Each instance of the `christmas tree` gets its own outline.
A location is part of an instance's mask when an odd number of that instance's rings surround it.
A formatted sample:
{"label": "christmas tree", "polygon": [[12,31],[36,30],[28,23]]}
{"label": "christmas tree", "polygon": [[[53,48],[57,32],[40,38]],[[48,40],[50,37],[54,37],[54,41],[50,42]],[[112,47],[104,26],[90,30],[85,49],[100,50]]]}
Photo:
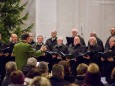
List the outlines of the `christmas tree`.
{"label": "christmas tree", "polygon": [[25,32],[30,32],[32,27],[33,27],[33,24],[32,24],[26,28],[22,28],[21,25],[23,25],[26,20],[28,19],[29,13],[27,13],[23,16],[22,17],[22,12],[23,12],[27,4],[27,3],[22,4],[24,5],[20,5],[20,1],[22,0],[4,0],[4,1],[2,0],[2,2],[0,2],[0,32],[2,35],[3,40],[6,42],[10,41],[9,40],[10,35],[13,33],[17,34],[19,38],[21,34]]}

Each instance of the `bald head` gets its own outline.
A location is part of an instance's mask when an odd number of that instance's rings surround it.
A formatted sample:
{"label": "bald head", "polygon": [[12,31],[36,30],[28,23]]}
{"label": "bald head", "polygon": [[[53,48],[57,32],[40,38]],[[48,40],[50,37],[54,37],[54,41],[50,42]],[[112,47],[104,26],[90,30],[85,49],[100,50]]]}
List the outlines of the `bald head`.
{"label": "bald head", "polygon": [[11,34],[11,41],[15,43],[17,42],[17,38],[18,38],[16,34]]}
{"label": "bald head", "polygon": [[115,46],[115,37],[111,37],[109,40],[110,49],[111,48],[114,46]]}
{"label": "bald head", "polygon": [[111,35],[114,36],[115,34],[115,27],[114,27],[110,29]]}
{"label": "bald head", "polygon": [[74,45],[80,44],[80,38],[77,36],[75,36],[74,39]]}
{"label": "bald head", "polygon": [[79,31],[75,28],[73,28],[72,31],[72,35],[73,37],[77,36],[78,32]]}
{"label": "bald head", "polygon": [[95,37],[90,37],[89,42],[90,45],[93,46],[97,43],[97,41]]}

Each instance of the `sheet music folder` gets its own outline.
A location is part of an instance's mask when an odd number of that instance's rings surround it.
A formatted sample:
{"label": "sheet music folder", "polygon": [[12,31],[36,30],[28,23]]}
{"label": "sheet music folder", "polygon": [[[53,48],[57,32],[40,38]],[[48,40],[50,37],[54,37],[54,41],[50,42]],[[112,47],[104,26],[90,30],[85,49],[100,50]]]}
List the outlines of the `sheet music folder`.
{"label": "sheet music folder", "polygon": [[74,40],[74,37],[66,37],[67,43],[67,45],[73,44]]}

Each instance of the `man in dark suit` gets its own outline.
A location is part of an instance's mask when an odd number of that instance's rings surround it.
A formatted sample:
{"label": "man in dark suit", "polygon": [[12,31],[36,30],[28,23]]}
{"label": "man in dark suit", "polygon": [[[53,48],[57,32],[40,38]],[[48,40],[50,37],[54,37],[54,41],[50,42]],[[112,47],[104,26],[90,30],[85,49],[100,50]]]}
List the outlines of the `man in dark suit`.
{"label": "man in dark suit", "polygon": [[34,38],[33,34],[31,33],[29,33],[30,39],[29,45],[30,44],[32,47],[35,43],[35,42],[33,38]]}
{"label": "man in dark suit", "polygon": [[52,31],[51,34],[51,38],[47,39],[45,44],[46,44],[48,51],[52,51],[53,47],[53,46],[57,44],[57,36],[56,38],[57,34],[57,31]]}
{"label": "man in dark suit", "polygon": [[102,48],[99,46],[95,37],[90,37],[89,42],[89,43],[88,47],[87,52],[92,52],[91,56],[90,54],[89,57],[89,63],[92,62],[96,63],[97,65],[98,63],[99,68],[101,64],[101,60],[98,55],[98,52],[102,52]]}
{"label": "man in dark suit", "polygon": [[102,68],[106,70],[102,70],[106,73],[105,74],[106,77],[108,82],[109,82],[108,78],[109,80],[109,76],[111,76],[112,69],[115,67],[115,37],[111,37],[109,40],[109,49],[107,51],[109,50],[111,53],[108,55],[110,56],[105,58],[107,59],[103,59],[102,57],[101,61],[102,60],[104,64],[103,65],[104,68]]}
{"label": "man in dark suit", "polygon": [[71,70],[73,75],[76,75],[76,69],[77,65],[84,62],[84,58],[80,57],[79,56],[80,52],[82,54],[84,54],[86,50],[86,47],[85,46],[81,44],[81,40],[80,40],[79,36],[75,36],[77,37],[74,37],[74,43],[70,45],[69,45],[68,49],[68,53],[73,55],[74,57],[74,59],[71,59],[70,62]]}
{"label": "man in dark suit", "polygon": [[22,40],[22,41],[16,44],[15,44],[14,48],[13,53],[15,57],[16,65],[17,63],[17,68],[20,69],[22,68],[22,66],[26,65],[27,59],[32,56],[39,56],[43,54],[46,50],[46,47],[45,46],[41,47],[41,49],[36,51],[36,50],[32,48],[30,44],[28,44],[29,42],[29,34],[28,33],[22,34],[21,38]]}
{"label": "man in dark suit", "polygon": [[62,58],[61,53],[61,52],[65,54],[69,53],[67,51],[67,46],[63,44],[63,38],[62,37],[58,37],[57,40],[57,44],[53,46],[53,47],[52,51],[58,54],[54,55],[56,54],[52,55],[51,61],[50,59],[49,64],[49,69],[51,70],[53,65],[57,63],[63,59],[64,61],[64,58]]}
{"label": "man in dark suit", "polygon": [[40,34],[37,38],[37,42],[33,45],[32,46],[34,49],[39,50],[42,46],[44,44],[43,41],[43,36],[41,35]]}
{"label": "man in dark suit", "polygon": [[54,47],[53,45],[53,52],[56,52],[60,55],[61,52],[65,54],[67,54],[68,53],[67,48],[68,47],[64,44],[63,43],[63,38],[62,37],[58,37],[57,39],[57,43]]}
{"label": "man in dark suit", "polygon": [[18,36],[15,34],[11,34],[11,36],[9,42],[6,44],[6,48],[8,48],[8,52],[9,54],[7,60],[10,61],[15,61],[15,58],[12,54],[12,53],[14,46],[18,41]]}
{"label": "man in dark suit", "polygon": [[[96,32],[94,32],[94,31],[90,33],[90,37],[95,37],[97,41],[97,43],[101,48],[103,52],[104,50],[104,48],[103,43],[101,39],[97,37]],[[89,42],[88,43],[89,45]]]}
{"label": "man in dark suit", "polygon": [[108,50],[109,48],[109,39],[114,36],[115,36],[115,27],[114,27],[110,29],[111,36],[108,38],[105,44],[105,50]]}

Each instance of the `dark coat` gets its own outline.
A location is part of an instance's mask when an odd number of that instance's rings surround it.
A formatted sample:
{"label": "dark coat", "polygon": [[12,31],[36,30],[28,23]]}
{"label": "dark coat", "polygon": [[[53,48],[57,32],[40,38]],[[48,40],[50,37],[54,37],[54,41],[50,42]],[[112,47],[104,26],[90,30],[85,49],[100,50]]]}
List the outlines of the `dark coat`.
{"label": "dark coat", "polygon": [[51,51],[53,50],[53,46],[57,44],[57,36],[53,41],[52,38],[47,39],[45,44],[46,44],[48,50]]}
{"label": "dark coat", "polygon": [[89,45],[87,51],[89,51],[93,53],[90,57],[90,62],[94,62],[94,63],[98,64],[99,68],[101,64],[101,59],[98,54],[98,52],[102,52],[102,51],[101,47],[97,44],[96,44],[93,46]]}
{"label": "dark coat", "polygon": [[2,86],[7,86],[11,84],[11,81],[10,76],[6,75],[3,81],[2,82]]}
{"label": "dark coat", "polygon": [[50,78],[51,86],[63,86],[67,83],[69,83],[65,81],[65,80],[58,77],[52,77]]}
{"label": "dark coat", "polygon": [[69,74],[65,74],[64,79],[66,81],[70,83],[76,83],[76,77],[72,76],[74,75]]}
{"label": "dark coat", "polygon": [[33,44],[32,47],[36,50],[38,50],[42,47],[43,43],[39,44],[37,42]]}
{"label": "dark coat", "polygon": [[100,73],[91,73],[87,72],[85,77],[84,84],[81,86],[104,86],[104,85],[101,81],[101,77]]}
{"label": "dark coat", "polygon": [[[101,48],[102,51],[104,51],[104,48],[102,40],[97,37],[96,36],[97,43]],[[89,43],[88,41],[88,45],[89,47]]]}
{"label": "dark coat", "polygon": [[53,45],[53,50],[51,51],[59,53],[62,52],[65,54],[67,54],[67,46],[63,44],[60,46],[58,46],[57,43],[54,47]]}
{"label": "dark coat", "polygon": [[76,83],[81,86],[84,82],[84,80],[85,76],[79,75],[77,75],[76,78],[76,80],[77,78]]}
{"label": "dark coat", "polygon": [[[105,50],[108,50],[110,46],[109,43],[110,38],[114,36],[110,36],[107,40],[105,44]],[[115,36],[115,35],[114,35]]]}

